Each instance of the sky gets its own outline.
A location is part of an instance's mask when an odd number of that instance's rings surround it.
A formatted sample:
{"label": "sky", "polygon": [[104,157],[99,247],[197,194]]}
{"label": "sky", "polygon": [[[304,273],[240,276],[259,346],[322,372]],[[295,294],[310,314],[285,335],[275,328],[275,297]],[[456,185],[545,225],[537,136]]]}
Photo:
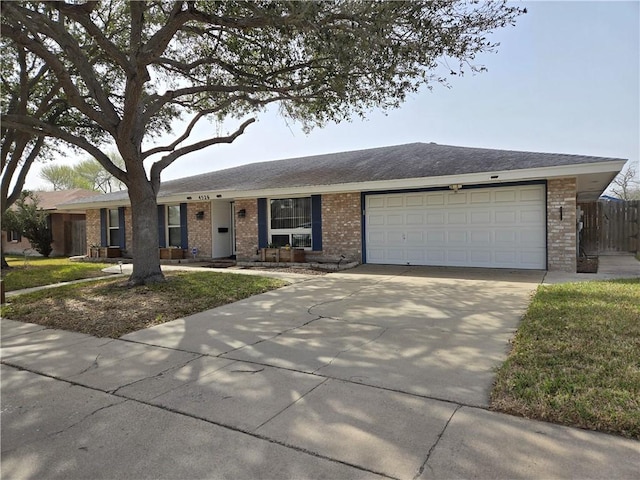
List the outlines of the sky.
{"label": "sky", "polygon": [[[317,128],[306,134],[300,126],[279,116],[276,108],[270,108],[231,145],[216,145],[180,158],[161,173],[164,181],[255,162],[418,142],[432,142],[448,145],[600,156],[628,159],[640,171],[640,1],[606,1],[602,2],[568,1],[538,2],[518,2],[529,11],[519,18],[515,27],[507,27],[496,32],[490,39],[500,42],[497,53],[480,54],[476,62],[487,67],[488,72],[451,78],[451,89],[435,84],[432,90],[425,89],[409,97],[399,109],[383,113],[374,110],[365,119]],[[194,140],[232,132],[237,125],[233,122],[218,125],[202,122],[195,132]],[[26,188],[37,189],[47,185],[39,176],[39,165],[35,165],[28,178]],[[79,154],[64,161],[70,165],[86,157]]]}

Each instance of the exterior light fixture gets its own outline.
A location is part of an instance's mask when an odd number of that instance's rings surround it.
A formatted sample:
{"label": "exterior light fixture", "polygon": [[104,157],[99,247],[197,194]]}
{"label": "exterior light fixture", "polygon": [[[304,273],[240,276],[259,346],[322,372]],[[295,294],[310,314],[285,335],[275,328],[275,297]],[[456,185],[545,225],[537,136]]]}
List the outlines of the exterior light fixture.
{"label": "exterior light fixture", "polygon": [[197,214],[195,215],[197,220],[203,220],[205,212],[203,211],[199,211],[195,213]]}
{"label": "exterior light fixture", "polygon": [[464,186],[461,184],[451,184],[453,185],[449,185],[449,189],[453,190],[455,194],[456,192]]}
{"label": "exterior light fixture", "polygon": [[246,216],[246,209],[240,209],[237,213],[238,218],[245,218]]}

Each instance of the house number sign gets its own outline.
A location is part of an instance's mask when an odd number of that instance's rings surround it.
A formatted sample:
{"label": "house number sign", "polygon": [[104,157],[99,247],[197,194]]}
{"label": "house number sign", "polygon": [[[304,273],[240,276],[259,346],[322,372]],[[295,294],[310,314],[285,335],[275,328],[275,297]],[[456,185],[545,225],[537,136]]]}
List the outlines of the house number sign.
{"label": "house number sign", "polygon": [[199,195],[198,198],[200,200],[209,200],[210,198],[210,196],[208,195]]}

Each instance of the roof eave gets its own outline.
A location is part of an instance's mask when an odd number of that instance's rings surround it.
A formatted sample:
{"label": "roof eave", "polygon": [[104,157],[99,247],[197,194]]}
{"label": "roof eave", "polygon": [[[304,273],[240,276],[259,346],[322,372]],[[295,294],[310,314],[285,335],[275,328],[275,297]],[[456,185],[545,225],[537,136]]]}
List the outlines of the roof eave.
{"label": "roof eave", "polygon": [[[207,201],[214,200],[228,200],[248,198],[269,197],[284,195],[302,195],[372,191],[380,191],[438,187],[454,184],[471,185],[529,181],[569,177],[577,177],[584,175],[602,174],[608,177],[617,174],[627,161],[623,159],[614,159],[600,162],[512,170],[490,171],[474,173],[427,177],[320,185],[306,185],[248,190],[222,190],[188,191],[158,196],[158,201],[162,203]],[[86,202],[58,206],[58,210],[112,208],[131,204],[128,199]]]}

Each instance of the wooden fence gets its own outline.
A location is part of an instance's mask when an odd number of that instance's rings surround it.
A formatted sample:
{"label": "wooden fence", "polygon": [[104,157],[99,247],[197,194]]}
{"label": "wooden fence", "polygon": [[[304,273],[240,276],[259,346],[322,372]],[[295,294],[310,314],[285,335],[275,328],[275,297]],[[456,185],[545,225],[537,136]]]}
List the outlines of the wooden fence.
{"label": "wooden fence", "polygon": [[577,205],[584,211],[582,218],[583,228],[580,234],[580,251],[587,254],[605,254],[631,252],[636,254],[640,248],[639,234],[640,230],[640,201],[615,201],[601,200],[596,202]]}

